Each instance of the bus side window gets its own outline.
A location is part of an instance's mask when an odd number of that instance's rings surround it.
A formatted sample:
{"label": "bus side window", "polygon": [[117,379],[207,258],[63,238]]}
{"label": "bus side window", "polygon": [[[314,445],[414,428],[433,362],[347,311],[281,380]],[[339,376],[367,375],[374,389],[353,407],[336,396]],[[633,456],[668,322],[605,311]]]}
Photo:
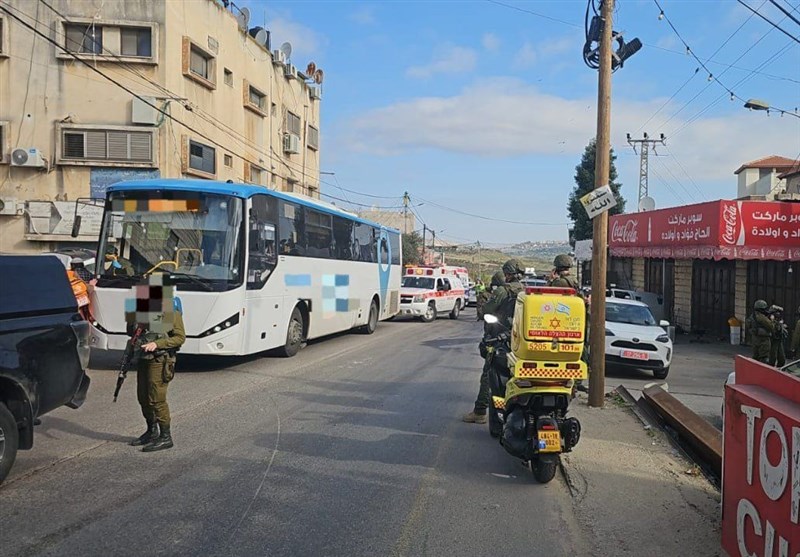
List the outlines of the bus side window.
{"label": "bus side window", "polygon": [[370,225],[362,223],[355,223],[355,229],[353,246],[354,258],[356,261],[369,262],[376,262],[377,255],[376,250],[375,229]]}
{"label": "bus side window", "polygon": [[402,257],[401,248],[400,235],[393,232],[389,232],[389,238],[391,249],[391,265],[401,265],[401,255]]}
{"label": "bus side window", "polygon": [[333,216],[333,227],[334,255],[336,259],[349,261],[354,260],[353,251],[353,222],[341,217]]}
{"label": "bus side window", "polygon": [[279,253],[282,255],[297,255],[301,256],[306,254],[305,235],[305,211],[303,207],[294,203],[283,201],[280,204],[280,220],[279,218],[280,240]]}
{"label": "bus side window", "polygon": [[248,237],[249,241],[248,270],[247,278],[248,288],[259,288],[263,286],[276,264],[276,232],[275,221],[277,204],[275,199],[270,198],[265,195],[257,195],[252,198],[252,205],[248,222]]}

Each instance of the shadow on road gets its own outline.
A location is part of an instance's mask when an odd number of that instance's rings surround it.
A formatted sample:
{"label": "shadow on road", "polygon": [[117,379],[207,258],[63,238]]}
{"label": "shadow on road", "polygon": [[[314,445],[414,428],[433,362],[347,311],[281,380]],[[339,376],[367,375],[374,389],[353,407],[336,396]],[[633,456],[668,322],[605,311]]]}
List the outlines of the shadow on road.
{"label": "shadow on road", "polygon": [[56,417],[50,416],[44,416],[42,419],[42,425],[36,428],[36,434],[54,438],[58,436],[53,434],[57,432],[70,434],[86,438],[104,441],[126,443],[130,441],[132,437],[93,430],[82,426],[77,423]]}

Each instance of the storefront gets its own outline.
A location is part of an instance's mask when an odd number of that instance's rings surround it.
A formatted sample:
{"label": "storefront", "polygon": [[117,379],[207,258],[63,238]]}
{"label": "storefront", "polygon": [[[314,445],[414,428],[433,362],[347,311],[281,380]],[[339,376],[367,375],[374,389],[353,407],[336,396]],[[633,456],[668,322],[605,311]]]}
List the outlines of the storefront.
{"label": "storefront", "polygon": [[795,310],[800,304],[800,203],[757,201],[730,201],[722,200],[655,211],[611,216],[609,224],[609,243],[611,259],[619,266],[626,266],[619,261],[627,261],[631,270],[630,281],[634,287],[661,294],[664,298],[665,309],[671,320],[687,331],[703,332],[710,337],[725,337],[728,331],[727,321],[731,316],[744,320],[756,298],[785,307],[787,320],[793,324]]}

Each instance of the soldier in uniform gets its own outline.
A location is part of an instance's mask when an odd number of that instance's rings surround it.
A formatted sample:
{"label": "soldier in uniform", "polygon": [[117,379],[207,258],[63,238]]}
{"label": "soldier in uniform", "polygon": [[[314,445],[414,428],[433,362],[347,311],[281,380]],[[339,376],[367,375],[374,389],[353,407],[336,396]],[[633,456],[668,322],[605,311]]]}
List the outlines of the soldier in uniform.
{"label": "soldier in uniform", "polygon": [[751,341],[753,349],[753,359],[764,363],[768,362],[770,356],[771,342],[771,338],[775,331],[775,324],[773,320],[768,317],[768,305],[766,301],[762,300],[757,300],[754,304],[754,311],[747,321],[748,328],[751,332]]}
{"label": "soldier in uniform", "polygon": [[779,368],[783,367],[786,363],[785,342],[789,336],[788,329],[783,319],[783,308],[779,306],[774,305],[769,308],[768,313],[774,324],[774,330],[770,340],[770,344],[769,365],[775,366]]}
{"label": "soldier in uniform", "polygon": [[797,356],[800,349],[800,307],[798,307],[795,316],[795,324],[791,340],[789,352],[791,357]]}
{"label": "soldier in uniform", "polygon": [[[508,329],[512,327],[513,314],[517,296],[524,289],[519,279],[524,273],[517,260],[511,259],[504,263],[502,270],[505,283],[497,287],[494,291],[491,298],[485,303],[482,309],[484,314],[494,315],[499,319],[499,323]],[[469,423],[475,423],[482,424],[487,422],[486,412],[490,401],[490,392],[487,363],[485,364],[481,373],[479,392],[474,405],[474,410],[462,417],[462,421]],[[494,276],[492,282],[496,282]]]}
{"label": "soldier in uniform", "polygon": [[[173,447],[170,429],[170,414],[167,402],[167,390],[169,382],[173,379],[177,352],[186,340],[180,299],[172,294],[173,286],[158,286],[151,284],[145,286],[149,291],[151,297],[155,298],[161,295],[161,311],[148,313],[147,322],[142,322],[140,314],[133,326],[129,323],[128,330],[131,335],[136,326],[144,328],[142,349],[142,354],[137,365],[137,398],[147,425],[146,432],[129,443],[133,446],[143,446],[143,452],[153,452]],[[140,295],[140,285],[137,289],[137,301],[146,296]],[[152,275],[156,278],[163,275]]]}
{"label": "soldier in uniform", "polygon": [[576,280],[571,274],[571,270],[573,263],[571,256],[567,254],[558,254],[554,260],[554,268],[550,279],[547,286],[554,287],[561,287],[574,288],[580,295],[580,288]]}
{"label": "soldier in uniform", "polygon": [[478,316],[478,320],[483,320],[484,313],[483,307],[490,298],[495,290],[500,286],[505,285],[505,276],[502,271],[497,271],[492,277],[489,289],[484,289],[481,293],[478,299],[478,306],[477,310]]}

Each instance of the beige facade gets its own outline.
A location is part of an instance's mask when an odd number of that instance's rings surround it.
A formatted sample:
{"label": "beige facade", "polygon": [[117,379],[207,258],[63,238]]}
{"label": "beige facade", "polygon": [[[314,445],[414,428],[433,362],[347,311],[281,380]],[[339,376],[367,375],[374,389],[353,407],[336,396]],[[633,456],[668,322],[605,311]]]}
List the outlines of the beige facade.
{"label": "beige facade", "polygon": [[693,264],[692,260],[675,260],[674,275],[674,307],[675,323],[688,331],[692,329],[692,294]]}
{"label": "beige facade", "polygon": [[[298,69],[274,54],[239,27],[235,14],[213,0],[132,0],[94,3],[77,0],[51,0],[46,4],[30,0],[5,1],[13,15],[36,27],[45,36],[39,36],[9,15],[0,13],[0,252],[43,251],[75,241],[68,232],[76,199],[101,196],[106,186],[119,180],[142,178],[200,178],[255,183],[275,189],[319,196],[320,88],[303,74],[307,60]],[[20,148],[28,160],[21,165],[11,155]]]}

